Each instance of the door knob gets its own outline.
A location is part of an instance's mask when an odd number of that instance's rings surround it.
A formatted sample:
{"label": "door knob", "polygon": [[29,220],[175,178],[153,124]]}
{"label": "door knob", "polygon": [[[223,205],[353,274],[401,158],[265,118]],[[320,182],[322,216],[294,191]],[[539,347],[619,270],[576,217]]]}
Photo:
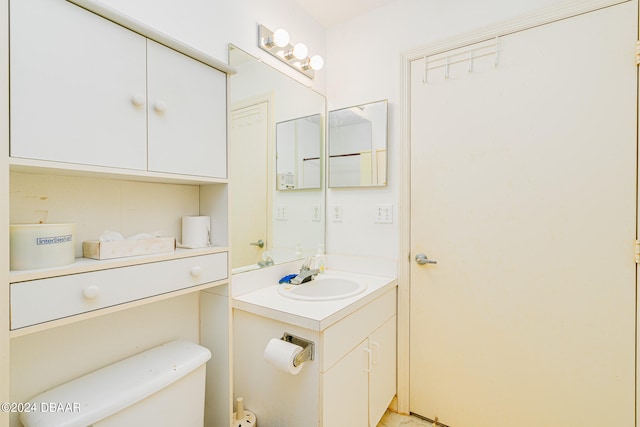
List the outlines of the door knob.
{"label": "door knob", "polygon": [[421,265],[430,264],[437,264],[437,261],[428,259],[428,258],[425,254],[421,253],[420,253],[415,256],[415,260],[417,264]]}
{"label": "door knob", "polygon": [[258,246],[259,248],[263,248],[265,245],[264,241],[261,239],[256,242],[250,243],[250,245]]}

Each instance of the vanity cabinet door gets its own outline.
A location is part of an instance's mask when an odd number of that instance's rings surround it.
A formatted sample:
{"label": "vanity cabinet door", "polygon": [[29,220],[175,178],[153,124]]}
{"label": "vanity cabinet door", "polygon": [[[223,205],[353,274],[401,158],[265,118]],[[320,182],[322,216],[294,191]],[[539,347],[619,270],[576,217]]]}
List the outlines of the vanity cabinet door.
{"label": "vanity cabinet door", "polygon": [[148,169],[153,171],[221,178],[227,178],[226,116],[226,74],[148,39]]}
{"label": "vanity cabinet door", "polygon": [[371,427],[375,427],[382,417],[396,393],[396,315],[388,320],[377,330],[369,337],[369,349],[371,350],[372,366],[369,378],[369,422]]}
{"label": "vanity cabinet door", "polygon": [[146,169],[146,113],[145,38],[64,0],[12,0],[10,4],[11,140],[10,156],[15,157],[133,169]]}
{"label": "vanity cabinet door", "polygon": [[322,402],[323,408],[322,426],[327,427],[335,426],[366,427],[368,418],[368,382],[370,362],[370,352],[367,339],[352,350],[330,369],[323,374],[322,387],[323,398]]}

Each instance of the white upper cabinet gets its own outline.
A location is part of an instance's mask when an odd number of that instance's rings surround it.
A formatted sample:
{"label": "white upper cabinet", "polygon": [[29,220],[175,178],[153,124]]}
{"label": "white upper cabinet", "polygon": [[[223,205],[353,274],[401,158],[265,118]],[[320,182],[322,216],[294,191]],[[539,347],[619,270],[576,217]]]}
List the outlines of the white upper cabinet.
{"label": "white upper cabinet", "polygon": [[146,111],[144,105],[146,94],[146,38],[65,1],[37,0],[15,0],[11,2],[10,53],[11,123],[11,156],[16,157],[132,169],[146,169]]}
{"label": "white upper cabinet", "polygon": [[226,120],[226,74],[155,42],[148,40],[147,54],[148,61],[148,168],[152,171],[195,175],[219,178],[226,178],[227,173]]}
{"label": "white upper cabinet", "polygon": [[226,107],[226,74],[212,67],[64,0],[12,0],[11,5],[11,77],[11,157],[115,168],[227,179]]}

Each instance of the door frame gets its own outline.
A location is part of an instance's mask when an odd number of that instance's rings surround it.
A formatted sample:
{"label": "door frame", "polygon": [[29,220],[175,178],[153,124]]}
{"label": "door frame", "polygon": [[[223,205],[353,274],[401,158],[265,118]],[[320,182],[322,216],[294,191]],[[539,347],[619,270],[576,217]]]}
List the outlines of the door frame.
{"label": "door frame", "polygon": [[[541,9],[507,21],[438,41],[428,45],[401,53],[401,86],[400,101],[401,123],[400,166],[401,171],[399,196],[400,242],[398,273],[398,312],[397,323],[398,327],[397,342],[398,348],[397,367],[397,411],[402,414],[410,414],[409,396],[410,392],[410,267],[411,260],[411,140],[411,63],[416,60],[465,46],[497,38],[617,4],[625,3],[631,0],[571,0],[564,3]],[[640,419],[640,385],[636,380],[636,420]],[[636,379],[640,359],[636,351]],[[639,326],[636,325],[636,343],[640,341],[638,336]],[[636,285],[638,282],[638,269],[636,269]],[[636,225],[636,238],[638,238],[638,225]],[[640,100],[640,82],[638,95]]]}

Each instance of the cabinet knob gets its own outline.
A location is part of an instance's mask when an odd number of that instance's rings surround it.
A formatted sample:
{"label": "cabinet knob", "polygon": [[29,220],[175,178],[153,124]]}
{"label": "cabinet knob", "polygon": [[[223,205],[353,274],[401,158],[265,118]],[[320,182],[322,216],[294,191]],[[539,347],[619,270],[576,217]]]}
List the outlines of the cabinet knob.
{"label": "cabinet knob", "polygon": [[97,298],[100,292],[99,286],[91,285],[85,288],[84,288],[82,293],[84,298],[90,300]]}
{"label": "cabinet knob", "polygon": [[163,113],[167,110],[167,106],[165,102],[161,101],[156,101],[153,106],[154,110],[159,113]]}
{"label": "cabinet knob", "polygon": [[202,268],[199,266],[195,266],[197,267],[193,267],[190,271],[191,276],[195,277],[199,277],[202,273]]}
{"label": "cabinet knob", "polygon": [[131,102],[133,105],[138,107],[146,105],[145,104],[145,97],[141,95],[136,95],[131,98]]}

